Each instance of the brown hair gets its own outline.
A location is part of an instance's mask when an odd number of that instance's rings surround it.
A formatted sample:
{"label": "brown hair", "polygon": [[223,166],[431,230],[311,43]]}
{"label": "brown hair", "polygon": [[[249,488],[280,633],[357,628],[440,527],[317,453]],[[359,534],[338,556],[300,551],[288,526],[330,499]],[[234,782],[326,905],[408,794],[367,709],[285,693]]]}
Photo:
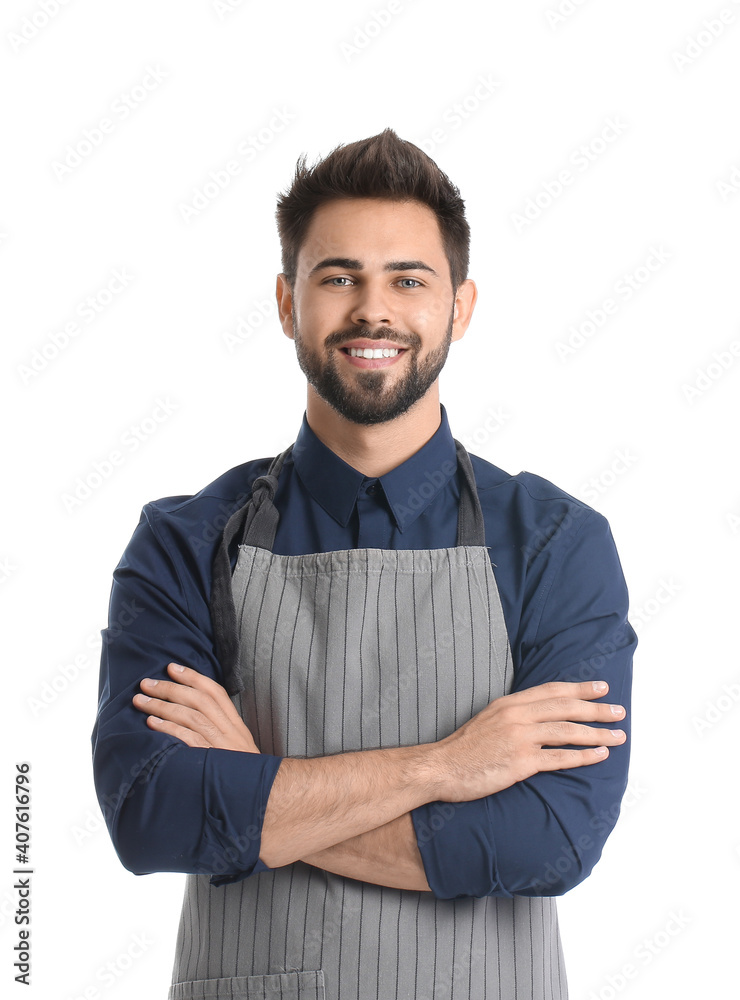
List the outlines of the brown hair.
{"label": "brown hair", "polygon": [[305,153],[298,160],[294,179],[289,189],[278,197],[276,216],[282,251],[282,268],[292,288],[295,280],[298,254],[315,211],[322,203],[341,198],[384,198],[397,201],[418,200],[435,211],[449,265],[454,290],[467,278],[470,247],[470,231],[459,190],[428,155],[411,142],[400,139],[393,129],[387,128],[376,136],[336,147],[326,158],[307,169]]}

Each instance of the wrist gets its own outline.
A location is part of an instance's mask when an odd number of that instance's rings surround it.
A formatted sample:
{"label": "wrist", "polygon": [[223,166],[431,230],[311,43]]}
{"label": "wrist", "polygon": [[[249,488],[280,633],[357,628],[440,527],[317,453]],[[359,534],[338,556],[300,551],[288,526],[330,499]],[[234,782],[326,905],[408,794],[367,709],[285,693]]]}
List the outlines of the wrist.
{"label": "wrist", "polygon": [[438,742],[419,745],[413,748],[413,753],[409,762],[410,772],[410,781],[422,794],[424,803],[445,799],[449,793],[451,787],[449,757],[448,747],[445,739]]}

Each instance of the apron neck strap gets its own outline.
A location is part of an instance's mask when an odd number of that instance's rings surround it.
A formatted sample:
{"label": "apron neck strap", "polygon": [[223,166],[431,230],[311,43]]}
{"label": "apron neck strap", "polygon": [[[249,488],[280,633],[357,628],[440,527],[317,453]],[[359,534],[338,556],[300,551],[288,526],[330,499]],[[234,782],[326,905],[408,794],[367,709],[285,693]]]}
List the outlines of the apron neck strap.
{"label": "apron neck strap", "polygon": [[485,546],[485,525],[470,457],[463,445],[454,438],[459,470],[463,472],[461,493],[458,516],[457,546]]}
{"label": "apron neck strap", "polygon": [[274,458],[266,474],[258,477],[253,481],[251,501],[248,506],[241,543],[272,551],[279,518],[278,512],[273,502],[278,484],[278,477],[284,461],[293,450],[292,443],[287,449]]}
{"label": "apron neck strap", "polygon": [[251,537],[250,531],[257,540],[251,543],[271,550],[278,521],[278,513],[272,501],[277,487],[277,476],[285,458],[292,450],[292,445],[272,461],[267,474],[253,480],[251,497],[231,515],[226,524],[212,562],[211,588],[209,606],[216,656],[223,669],[224,684],[229,695],[237,694],[242,688],[237,675],[239,637],[232,591],[232,572],[229,553],[229,547],[234,538],[240,534]]}

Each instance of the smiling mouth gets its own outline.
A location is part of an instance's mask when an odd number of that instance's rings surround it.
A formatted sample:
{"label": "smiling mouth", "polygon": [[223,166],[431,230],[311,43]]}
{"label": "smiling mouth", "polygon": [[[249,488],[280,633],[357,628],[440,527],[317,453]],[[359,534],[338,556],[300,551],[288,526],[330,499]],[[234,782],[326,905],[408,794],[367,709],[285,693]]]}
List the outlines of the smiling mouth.
{"label": "smiling mouth", "polygon": [[399,348],[364,348],[344,347],[339,350],[346,358],[350,366],[362,369],[377,369],[392,366],[397,363],[402,356],[407,353],[407,349]]}
{"label": "smiling mouth", "polygon": [[394,348],[356,348],[352,347],[341,349],[352,357],[364,358],[368,359],[388,357],[393,357],[403,352],[404,349]]}

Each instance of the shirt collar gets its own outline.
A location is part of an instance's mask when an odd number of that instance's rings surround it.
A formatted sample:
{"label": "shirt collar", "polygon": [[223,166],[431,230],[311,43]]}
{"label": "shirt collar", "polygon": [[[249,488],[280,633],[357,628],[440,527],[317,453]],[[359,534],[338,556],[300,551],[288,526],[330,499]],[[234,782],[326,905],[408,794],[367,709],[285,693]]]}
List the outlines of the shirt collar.
{"label": "shirt collar", "polygon": [[[456,450],[444,406],[440,404],[440,425],[426,444],[408,459],[384,475],[377,478],[383,489],[398,528],[401,532],[424,511],[446,485],[457,469]],[[292,452],[293,463],[301,481],[316,502],[342,526],[346,526],[352,514],[362,485],[373,477],[367,477],[343,460],[319,439],[309,425],[305,413]]]}

